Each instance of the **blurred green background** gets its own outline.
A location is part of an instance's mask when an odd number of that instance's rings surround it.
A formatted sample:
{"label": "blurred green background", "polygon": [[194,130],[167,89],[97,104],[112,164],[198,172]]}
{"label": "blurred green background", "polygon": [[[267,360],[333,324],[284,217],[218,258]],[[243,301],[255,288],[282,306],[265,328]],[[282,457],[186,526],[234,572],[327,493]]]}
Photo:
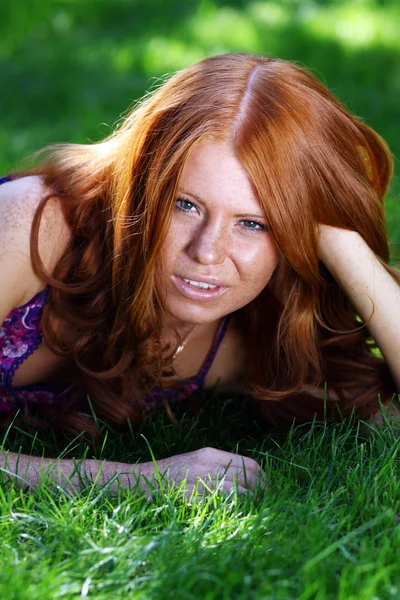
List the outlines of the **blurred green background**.
{"label": "blurred green background", "polygon": [[[1,119],[0,138],[0,173],[5,173],[16,166],[24,156],[48,143],[62,141],[83,142],[100,140],[129,105],[157,83],[158,77],[182,68],[204,56],[231,51],[243,51],[267,54],[295,61],[311,70],[355,113],[387,140],[396,158],[400,155],[400,2],[396,0],[285,0],[281,1],[221,0],[14,0],[6,3],[2,0],[2,14],[0,26]],[[387,203],[388,222],[395,256],[400,252],[400,232],[399,184],[397,175],[391,188]]]}

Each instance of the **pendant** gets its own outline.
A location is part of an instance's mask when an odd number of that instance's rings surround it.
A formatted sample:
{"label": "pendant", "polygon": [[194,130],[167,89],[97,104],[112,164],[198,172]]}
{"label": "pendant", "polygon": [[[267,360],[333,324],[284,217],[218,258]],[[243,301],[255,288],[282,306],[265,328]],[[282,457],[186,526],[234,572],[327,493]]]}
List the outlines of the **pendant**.
{"label": "pendant", "polygon": [[184,348],[184,344],[180,344],[174,354],[174,358],[180,353],[181,353]]}

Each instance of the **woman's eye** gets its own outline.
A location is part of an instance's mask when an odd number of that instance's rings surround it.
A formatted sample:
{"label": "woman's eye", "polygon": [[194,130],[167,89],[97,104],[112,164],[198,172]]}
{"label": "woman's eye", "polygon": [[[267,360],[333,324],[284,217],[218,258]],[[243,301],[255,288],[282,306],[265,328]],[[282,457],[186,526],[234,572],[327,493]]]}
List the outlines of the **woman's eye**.
{"label": "woman's eye", "polygon": [[267,231],[268,227],[263,223],[257,221],[249,220],[242,220],[242,223],[246,229],[248,229],[258,231]]}
{"label": "woman's eye", "polygon": [[195,204],[192,202],[181,198],[176,200],[176,205],[179,209],[184,211],[187,212],[191,212],[194,207],[195,209]]}

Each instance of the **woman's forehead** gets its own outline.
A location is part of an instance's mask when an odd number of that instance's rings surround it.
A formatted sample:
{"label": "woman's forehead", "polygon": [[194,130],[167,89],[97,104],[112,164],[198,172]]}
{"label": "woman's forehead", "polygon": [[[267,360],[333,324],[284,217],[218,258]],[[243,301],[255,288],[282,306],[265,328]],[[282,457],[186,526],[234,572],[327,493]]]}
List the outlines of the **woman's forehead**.
{"label": "woman's forehead", "polygon": [[235,155],[232,146],[227,142],[205,141],[194,149],[185,165],[179,185],[179,190],[191,195],[196,199],[206,203],[222,202],[231,204],[241,209],[243,205],[259,210],[260,205],[252,184],[246,171]]}

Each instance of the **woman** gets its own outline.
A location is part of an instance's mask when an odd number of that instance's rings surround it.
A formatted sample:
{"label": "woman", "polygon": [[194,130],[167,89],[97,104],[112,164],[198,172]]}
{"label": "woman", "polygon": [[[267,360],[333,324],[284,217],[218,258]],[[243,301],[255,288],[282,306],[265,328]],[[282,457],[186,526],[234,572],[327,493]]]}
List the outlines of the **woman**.
{"label": "woman", "polygon": [[[387,404],[400,386],[399,274],[390,266],[382,200],[393,170],[389,151],[379,136],[348,113],[318,80],[294,64],[261,56],[230,54],[208,58],[178,73],[135,107],[113,134],[100,143],[89,146],[65,145],[49,149],[37,168],[10,176],[0,187],[1,265],[3,284],[0,296],[3,348],[1,361],[3,413],[13,416],[18,408],[31,421],[76,431],[95,429],[84,413],[84,398],[88,393],[98,416],[111,422],[138,421],[144,410],[168,404],[173,396],[183,399],[220,381],[221,389],[247,391],[259,402],[267,418],[278,427],[325,416],[334,421],[354,411],[364,419],[379,412],[379,398]],[[215,483],[222,468],[227,489],[238,476],[239,491],[257,484],[260,466],[250,459],[210,449],[158,461],[158,469],[176,482],[188,475],[189,486],[208,474]],[[150,463],[135,466],[87,461],[83,466],[92,477],[124,472],[126,485],[151,477],[156,466]],[[34,485],[41,469],[53,463],[27,457],[17,457],[29,484]],[[58,462],[60,480],[72,473],[72,463]],[[5,456],[10,473],[16,469],[17,456]],[[385,360],[370,351],[375,339]]]}

